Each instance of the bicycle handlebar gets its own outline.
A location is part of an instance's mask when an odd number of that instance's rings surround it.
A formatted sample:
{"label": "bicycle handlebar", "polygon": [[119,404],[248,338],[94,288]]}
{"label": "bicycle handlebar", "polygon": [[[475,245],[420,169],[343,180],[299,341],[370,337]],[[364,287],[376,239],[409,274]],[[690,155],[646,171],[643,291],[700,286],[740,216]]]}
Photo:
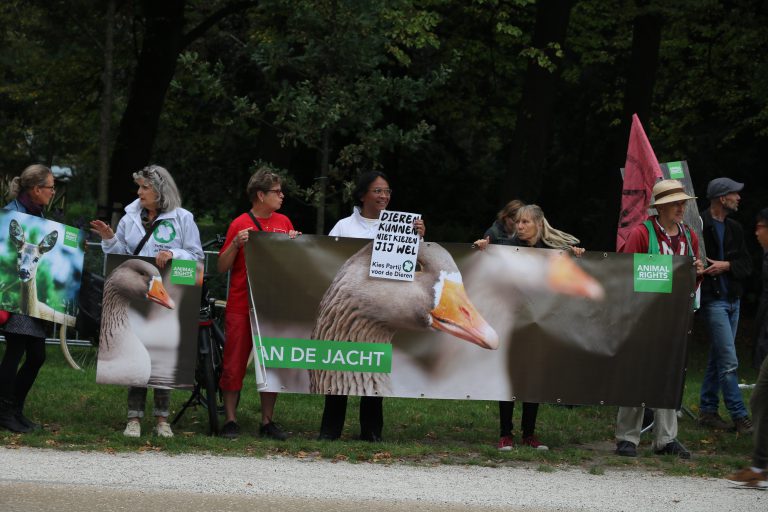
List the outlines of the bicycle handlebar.
{"label": "bicycle handlebar", "polygon": [[216,234],[214,238],[203,243],[202,246],[203,250],[213,247],[220,247],[225,243],[226,237],[220,234]]}

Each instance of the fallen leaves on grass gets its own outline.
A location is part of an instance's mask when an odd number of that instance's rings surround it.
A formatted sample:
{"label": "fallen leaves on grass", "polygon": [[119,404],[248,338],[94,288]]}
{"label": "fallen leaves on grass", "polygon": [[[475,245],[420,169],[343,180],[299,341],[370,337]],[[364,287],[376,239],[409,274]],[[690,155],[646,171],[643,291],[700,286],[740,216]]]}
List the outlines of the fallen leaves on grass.
{"label": "fallen leaves on grass", "polygon": [[391,461],[392,457],[391,453],[386,451],[382,452],[380,452],[374,453],[372,460],[375,462],[384,461]]}

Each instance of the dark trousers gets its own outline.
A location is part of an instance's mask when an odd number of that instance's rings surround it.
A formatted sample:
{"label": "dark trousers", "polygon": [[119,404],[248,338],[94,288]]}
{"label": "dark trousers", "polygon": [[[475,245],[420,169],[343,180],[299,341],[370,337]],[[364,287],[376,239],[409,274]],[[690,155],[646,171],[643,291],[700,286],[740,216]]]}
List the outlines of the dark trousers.
{"label": "dark trousers", "polygon": [[[523,437],[528,437],[533,435],[535,430],[537,414],[539,405],[538,403],[533,403],[523,402],[523,410],[521,422],[521,428]],[[515,403],[510,401],[499,401],[500,432],[500,437],[511,436],[513,430],[512,419]]]}
{"label": "dark trousers", "polygon": [[[360,400],[359,420],[360,424],[360,438],[366,440],[381,439],[383,427],[383,397],[362,396]],[[325,403],[320,430],[320,436],[325,438],[336,439],[341,436],[345,420],[348,396],[344,395],[325,395]]]}
{"label": "dark trousers", "polygon": [[[37,337],[12,333],[6,333],[6,350],[0,366],[0,400],[11,402],[22,409],[27,396],[46,358],[45,339]],[[26,352],[26,356],[23,364],[19,367],[21,360]]]}
{"label": "dark trousers", "polygon": [[753,440],[754,445],[753,456],[753,466],[763,469],[768,468],[768,356],[763,361],[750,402],[754,425]]}

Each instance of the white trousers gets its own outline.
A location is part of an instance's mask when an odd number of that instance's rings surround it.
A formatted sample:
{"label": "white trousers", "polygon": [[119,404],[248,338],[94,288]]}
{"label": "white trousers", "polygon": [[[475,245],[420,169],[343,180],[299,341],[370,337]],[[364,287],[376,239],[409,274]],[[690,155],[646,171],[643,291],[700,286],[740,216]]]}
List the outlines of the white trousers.
{"label": "white trousers", "polygon": [[[644,413],[644,407],[620,407],[617,415],[616,437],[617,441],[628,441],[638,446],[640,441],[640,435]],[[654,409],[654,423],[653,430],[655,437],[652,447],[655,450],[660,450],[670,442],[676,439],[678,431],[678,424],[677,411],[673,409]]]}

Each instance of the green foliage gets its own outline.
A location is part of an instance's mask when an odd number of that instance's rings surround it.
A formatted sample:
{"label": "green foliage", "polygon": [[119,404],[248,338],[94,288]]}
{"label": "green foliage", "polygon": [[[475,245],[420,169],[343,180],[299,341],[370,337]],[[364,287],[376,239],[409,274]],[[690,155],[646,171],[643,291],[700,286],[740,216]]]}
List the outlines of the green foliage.
{"label": "green foliage", "polygon": [[[265,0],[255,8],[221,20],[181,52],[164,105],[151,159],[167,166],[178,180],[186,208],[216,224],[225,222],[248,205],[243,191],[254,161],[266,161],[283,170],[296,185],[282,208],[307,233],[317,206],[326,202],[329,223],[345,213],[350,181],[359,170],[383,169],[397,191],[391,207],[422,212],[429,225],[429,236],[451,241],[474,240],[489,224],[500,205],[492,201],[509,166],[508,157],[521,100],[525,70],[531,61],[552,72],[552,56],[562,57],[560,80],[553,92],[556,104],[540,202],[554,225],[575,233],[592,249],[593,240],[610,235],[617,212],[609,210],[618,192],[603,185],[623,163],[625,103],[635,17],[650,14],[662,16],[661,46],[651,116],[645,127],[660,161],[688,159],[697,190],[714,176],[728,173],[750,184],[741,209],[749,220],[768,188],[752,177],[765,159],[765,140],[768,135],[768,11],[763,2],[696,0],[604,3],[593,0],[574,2],[565,43],[533,48],[532,34],[538,10],[547,6],[530,0]],[[33,161],[74,166],[76,177],[68,189],[69,201],[86,203],[94,198],[105,25],[103,7],[83,0],[43,2],[10,0],[0,5],[0,171],[13,176]],[[113,137],[118,127],[143,41],[144,20],[140,6],[118,2],[115,30]],[[186,2],[185,18],[187,32],[229,1]],[[596,208],[584,208],[584,197],[595,197]]]}
{"label": "green foliage", "polygon": [[303,196],[304,200],[318,206],[324,202],[326,195],[345,188],[344,182],[356,171],[382,168],[384,156],[400,148],[416,148],[427,140],[434,127],[419,117],[416,109],[434,87],[444,82],[448,72],[444,67],[427,75],[413,76],[407,71],[412,62],[409,52],[440,46],[433,30],[440,20],[434,12],[419,9],[410,1],[390,2],[368,1],[287,2],[280,0],[266,3],[262,23],[269,28],[258,36],[252,46],[253,58],[266,76],[274,79],[275,89],[265,109],[272,114],[283,148],[303,147],[318,152],[319,165],[315,173],[318,178]]}

